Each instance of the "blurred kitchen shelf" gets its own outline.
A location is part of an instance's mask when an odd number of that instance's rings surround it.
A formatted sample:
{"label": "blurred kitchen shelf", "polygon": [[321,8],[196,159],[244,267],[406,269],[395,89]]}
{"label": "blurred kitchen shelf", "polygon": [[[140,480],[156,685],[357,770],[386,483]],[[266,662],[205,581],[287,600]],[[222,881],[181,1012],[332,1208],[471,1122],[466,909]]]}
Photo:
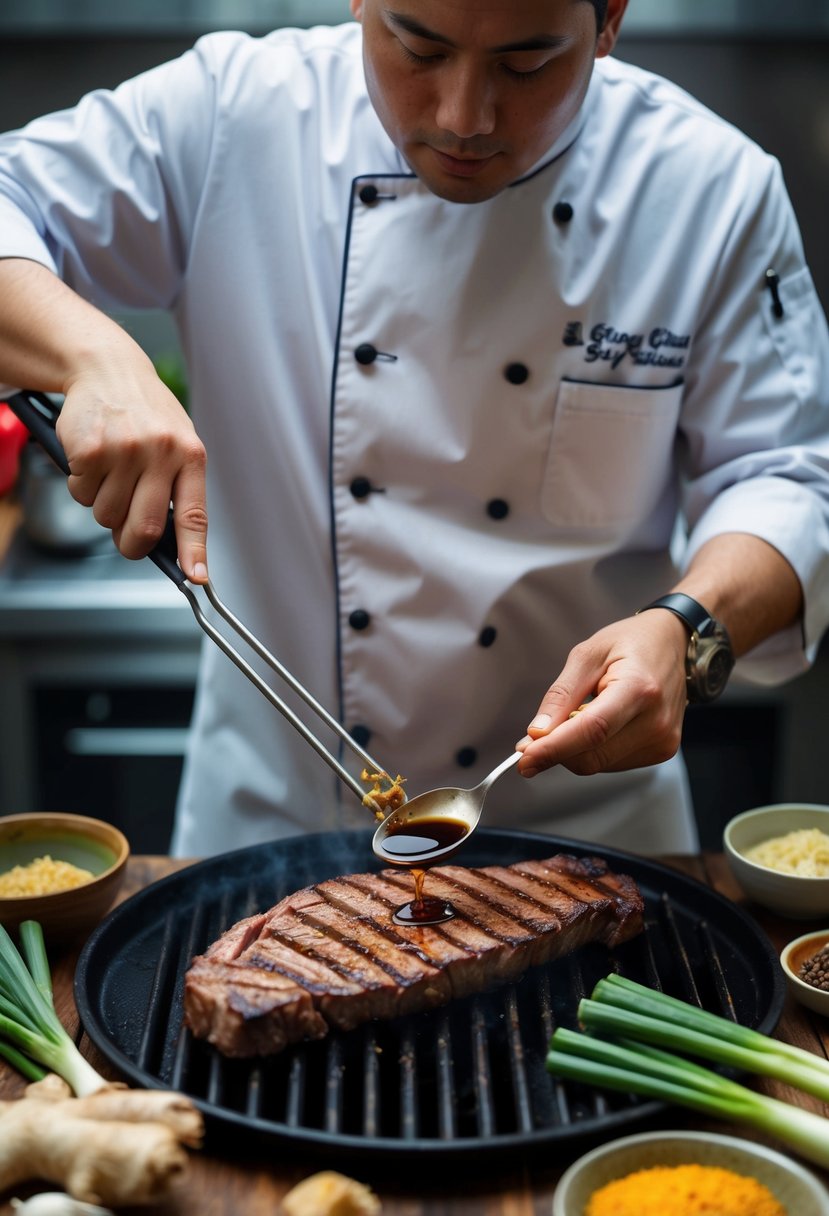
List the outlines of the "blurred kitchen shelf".
{"label": "blurred kitchen shelf", "polygon": [[106,636],[184,639],[195,652],[202,637],[184,596],[149,560],[129,561],[122,557],[104,533],[101,547],[81,556],[48,552],[32,547],[20,528],[16,530],[0,565],[0,643],[19,638],[54,640],[59,631],[78,639],[84,637],[97,641]]}
{"label": "blurred kitchen shelf", "polygon": [[[111,0],[4,0],[0,6],[0,31],[7,34],[49,37],[83,37],[125,34],[156,35],[195,35],[216,29],[241,29],[258,34],[278,27],[338,23],[350,19],[349,0],[122,0],[114,5]],[[788,38],[829,34],[829,0],[790,0],[783,6],[776,0],[630,0],[623,32],[643,36],[648,35]]]}
{"label": "blurred kitchen shelf", "polygon": [[0,7],[0,30],[10,33],[49,36],[107,36],[115,34],[194,34],[220,29],[242,29],[257,33],[284,26],[308,27],[312,25],[338,23],[350,18],[349,0],[128,0],[114,4],[109,0],[5,0]]}

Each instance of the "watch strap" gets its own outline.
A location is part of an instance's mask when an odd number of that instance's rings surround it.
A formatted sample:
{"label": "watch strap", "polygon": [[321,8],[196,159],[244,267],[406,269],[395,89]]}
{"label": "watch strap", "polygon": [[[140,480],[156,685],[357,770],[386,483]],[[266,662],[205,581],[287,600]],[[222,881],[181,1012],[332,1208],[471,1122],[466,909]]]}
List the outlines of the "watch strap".
{"label": "watch strap", "polygon": [[637,614],[651,609],[662,608],[669,610],[682,619],[691,634],[696,633],[701,637],[705,637],[716,628],[718,624],[698,601],[683,593],[669,593],[655,600],[638,610]]}

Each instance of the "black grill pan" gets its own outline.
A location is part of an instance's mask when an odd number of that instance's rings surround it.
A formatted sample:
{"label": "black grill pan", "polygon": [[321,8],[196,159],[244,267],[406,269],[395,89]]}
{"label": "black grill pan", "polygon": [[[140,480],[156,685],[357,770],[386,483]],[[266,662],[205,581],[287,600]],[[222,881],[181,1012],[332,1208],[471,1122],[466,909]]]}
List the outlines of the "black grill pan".
{"label": "black grill pan", "polygon": [[244,1144],[279,1145],[329,1161],[428,1159],[433,1165],[498,1164],[518,1152],[571,1155],[573,1141],[622,1134],[658,1116],[662,1105],[554,1079],[544,1069],[545,1046],[556,1024],[574,1026],[577,1003],[610,968],[769,1034],[782,1012],[785,990],[776,954],[762,931],[740,908],[698,882],[647,859],[577,841],[518,832],[479,830],[461,855],[464,865],[507,864],[562,852],[603,857],[614,870],[634,876],[646,901],[646,931],[614,952],[596,944],[528,973],[517,983],[419,1015],[373,1024],[293,1048],[265,1060],[229,1061],[182,1027],[182,985],[189,962],[236,920],[269,907],[294,890],[337,875],[375,869],[368,831],[310,834],[243,850],[195,864],[146,888],[115,909],[86,942],[76,970],[75,996],[84,1030],[103,1055],[133,1083],[147,1087],[172,1087],[190,1096],[205,1115],[209,1139],[224,1143],[238,1132]]}

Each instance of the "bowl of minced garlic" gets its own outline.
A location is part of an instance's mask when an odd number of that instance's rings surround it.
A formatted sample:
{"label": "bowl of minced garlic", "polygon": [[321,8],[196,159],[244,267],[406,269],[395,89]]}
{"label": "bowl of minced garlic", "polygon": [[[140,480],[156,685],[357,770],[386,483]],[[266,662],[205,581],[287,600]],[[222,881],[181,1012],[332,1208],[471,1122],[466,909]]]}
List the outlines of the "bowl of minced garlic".
{"label": "bowl of minced garlic", "polygon": [[788,919],[812,919],[829,917],[829,805],[788,803],[759,807],[740,813],[726,824],[723,834],[723,851],[733,875],[749,900]]}
{"label": "bowl of minced garlic", "polygon": [[25,919],[39,921],[48,942],[65,942],[78,938],[92,929],[112,904],[122,883],[130,849],[125,836],[115,826],[98,819],[65,813],[34,813],[0,816],[0,924],[12,934]]}
{"label": "bowl of minced garlic", "polygon": [[587,1153],[566,1170],[555,1191],[552,1216],[829,1216],[829,1194],[816,1176],[791,1158],[760,1144],[730,1136],[686,1131],[644,1133],[613,1141]]}

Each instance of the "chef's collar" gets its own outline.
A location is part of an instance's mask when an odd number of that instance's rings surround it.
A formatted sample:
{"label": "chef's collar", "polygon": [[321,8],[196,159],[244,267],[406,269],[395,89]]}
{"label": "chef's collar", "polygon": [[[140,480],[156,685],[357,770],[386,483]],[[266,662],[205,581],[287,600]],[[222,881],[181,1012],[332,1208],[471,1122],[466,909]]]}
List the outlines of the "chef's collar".
{"label": "chef's collar", "polygon": [[510,188],[522,184],[551,164],[570,149],[579,137],[584,127],[589,113],[593,107],[598,92],[597,73],[594,67],[586,95],[579,111],[549,149],[528,172],[511,184]]}
{"label": "chef's collar", "polygon": [[[584,127],[588,115],[593,107],[598,90],[597,73],[599,62],[596,60],[585,98],[578,112],[552,145],[527,172],[514,182],[510,184],[509,188],[520,185],[536,175],[566,152],[578,138]],[[396,146],[392,145],[398,170],[401,175],[415,176],[410,166]]]}

